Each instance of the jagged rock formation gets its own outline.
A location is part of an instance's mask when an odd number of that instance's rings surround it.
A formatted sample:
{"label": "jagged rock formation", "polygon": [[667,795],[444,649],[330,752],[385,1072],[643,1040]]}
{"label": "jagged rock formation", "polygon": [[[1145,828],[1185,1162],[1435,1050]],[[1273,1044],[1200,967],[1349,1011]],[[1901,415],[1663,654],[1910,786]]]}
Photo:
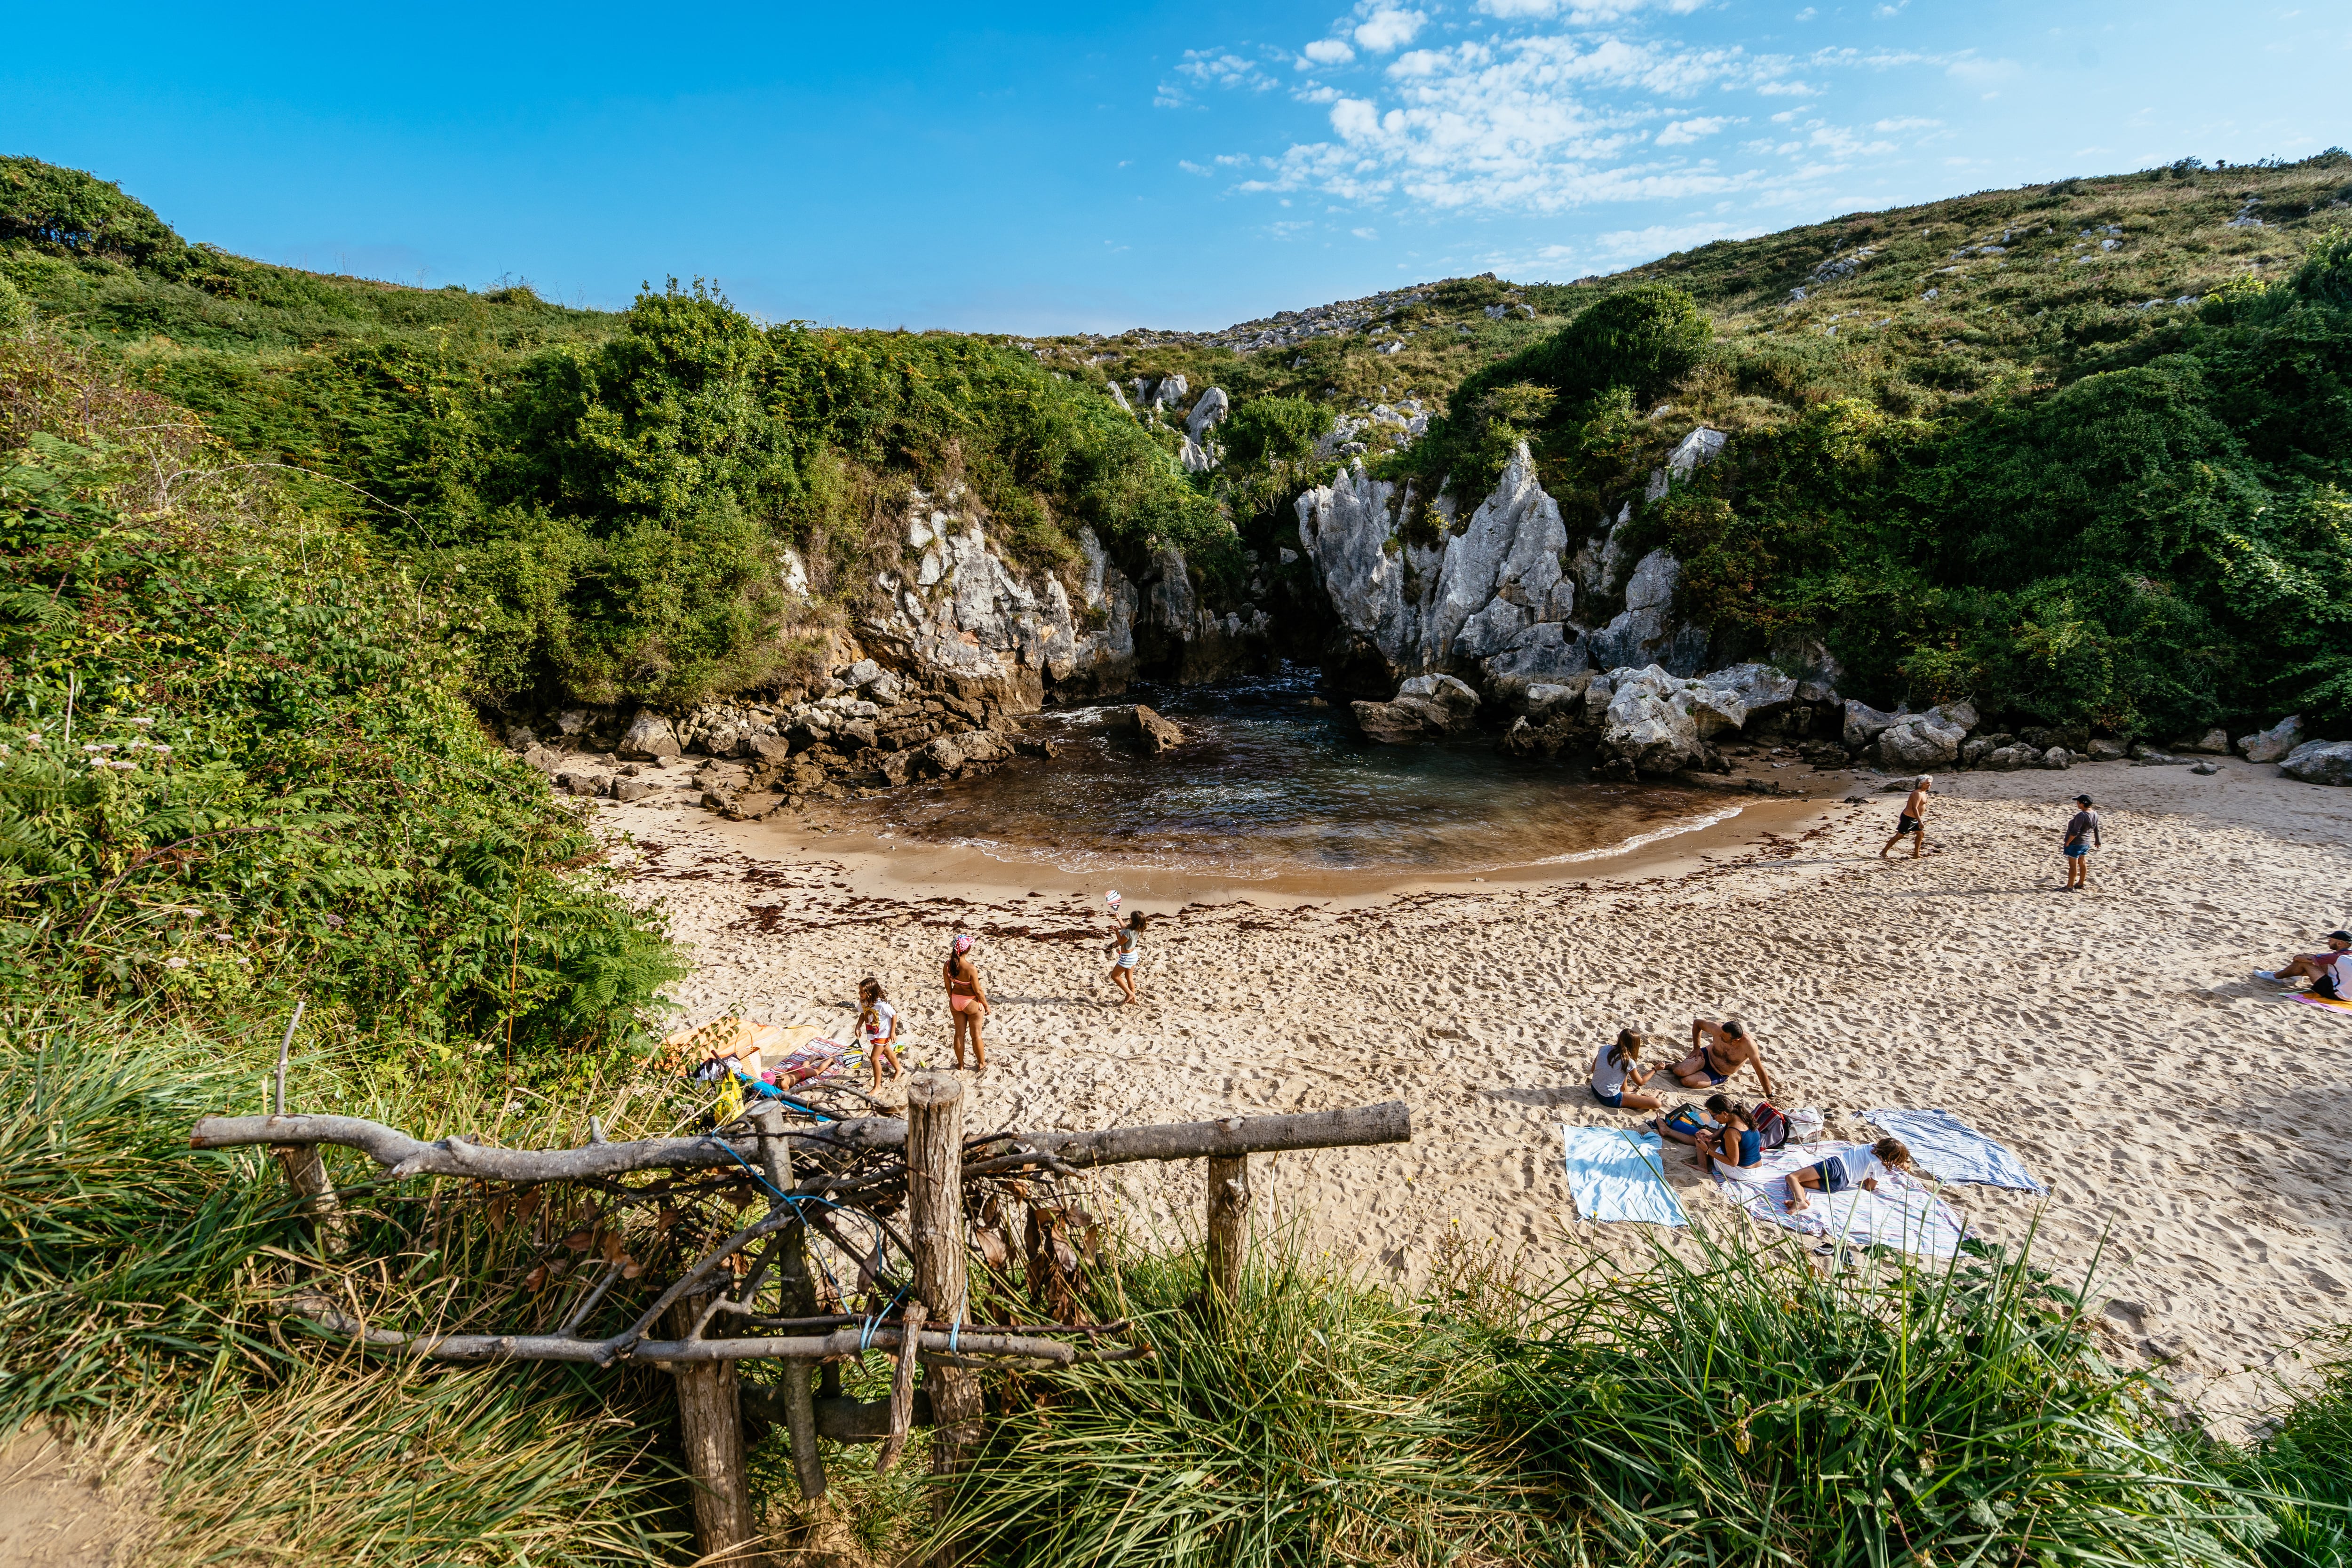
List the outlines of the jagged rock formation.
{"label": "jagged rock formation", "polygon": [[[1571,559],[1569,532],[1557,503],[1542,489],[1523,443],[1489,494],[1458,530],[1452,499],[1442,495],[1427,504],[1428,522],[1444,542],[1432,547],[1397,537],[1417,498],[1352,466],[1331,485],[1308,491],[1297,503],[1300,534],[1339,624],[1341,643],[1333,661],[1356,685],[1381,691],[1412,676],[1442,672],[1470,679],[1508,706],[1522,707],[1529,686],[1556,683],[1591,669],[1657,664],[1673,674],[1695,675],[1706,658],[1707,633],[1675,621],[1672,605],[1680,564],[1661,550],[1633,563],[1624,581],[1622,609],[1595,632],[1579,619],[1579,605],[1610,603],[1625,554],[1621,539],[1633,520],[1631,502]],[[1704,427],[1690,434],[1650,481],[1655,495],[1721,451],[1724,437]]]}

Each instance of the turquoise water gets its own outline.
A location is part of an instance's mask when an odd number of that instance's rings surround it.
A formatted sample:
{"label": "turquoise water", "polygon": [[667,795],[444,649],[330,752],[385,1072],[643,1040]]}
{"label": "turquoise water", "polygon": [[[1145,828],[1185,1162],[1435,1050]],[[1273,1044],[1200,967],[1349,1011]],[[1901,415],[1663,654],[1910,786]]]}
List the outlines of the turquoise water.
{"label": "turquoise water", "polygon": [[[1630,846],[1710,824],[1734,810],[1720,798],[1664,785],[1592,781],[1570,764],[1509,759],[1487,739],[1413,746],[1378,745],[1361,739],[1344,703],[1318,701],[1314,668],[1291,666],[1276,675],[1178,689],[1138,688],[1117,704],[1047,711],[1032,731],[1062,745],[1058,757],[1021,760],[979,780],[911,786],[881,802],[881,832],[981,849],[1002,860],[1048,864],[1068,871],[1153,868],[1251,879],[1326,872],[1467,872],[1596,859]],[[1186,730],[1188,744],[1167,756],[1146,756],[1135,744],[1128,705],[1147,702]]]}

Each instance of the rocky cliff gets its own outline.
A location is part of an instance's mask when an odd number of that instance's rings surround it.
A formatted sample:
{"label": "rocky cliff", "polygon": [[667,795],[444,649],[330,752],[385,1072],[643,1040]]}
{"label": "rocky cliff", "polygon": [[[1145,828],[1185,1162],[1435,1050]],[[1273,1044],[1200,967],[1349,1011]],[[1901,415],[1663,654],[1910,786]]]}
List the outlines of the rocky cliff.
{"label": "rocky cliff", "polygon": [[[1629,563],[1623,541],[1634,518],[1631,500],[1574,548],[1560,508],[1542,489],[1523,442],[1496,485],[1463,524],[1450,495],[1428,501],[1423,529],[1407,531],[1417,501],[1407,488],[1370,478],[1360,464],[1297,500],[1300,535],[1336,617],[1339,632],[1326,665],[1346,687],[1383,695],[1411,677],[1450,673],[1481,690],[1488,701],[1524,712],[1530,686],[1559,683],[1598,668],[1657,665],[1675,675],[1696,675],[1709,650],[1706,631],[1677,622],[1672,610],[1680,563],[1662,550]],[[1685,437],[1649,483],[1653,500],[1721,451],[1723,434],[1701,427]],[[1435,534],[1438,543],[1418,543],[1408,532]]]}

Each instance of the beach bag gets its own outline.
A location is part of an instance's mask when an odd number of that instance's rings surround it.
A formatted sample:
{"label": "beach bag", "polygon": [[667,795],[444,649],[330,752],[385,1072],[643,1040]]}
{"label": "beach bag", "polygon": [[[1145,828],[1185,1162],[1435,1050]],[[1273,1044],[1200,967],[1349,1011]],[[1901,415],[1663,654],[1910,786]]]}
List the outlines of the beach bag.
{"label": "beach bag", "polygon": [[1663,1120],[1667,1125],[1686,1135],[1696,1134],[1710,1128],[1715,1124],[1696,1106],[1686,1102],[1674,1108]]}
{"label": "beach bag", "polygon": [[1757,1101],[1750,1113],[1750,1123],[1759,1136],[1759,1147],[1767,1152],[1786,1145],[1790,1134],[1790,1119],[1768,1102]]}

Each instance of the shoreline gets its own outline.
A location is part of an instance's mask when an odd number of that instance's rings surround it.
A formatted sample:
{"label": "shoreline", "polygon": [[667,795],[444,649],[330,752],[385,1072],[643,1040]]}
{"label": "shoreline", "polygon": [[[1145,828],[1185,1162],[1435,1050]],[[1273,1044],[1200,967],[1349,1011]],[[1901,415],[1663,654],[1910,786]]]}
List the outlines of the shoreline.
{"label": "shoreline", "polygon": [[[1261,1235],[1282,1228],[1371,1279],[1415,1289],[1457,1241],[1547,1279],[1592,1258],[1632,1268],[1688,1234],[1580,1218],[1559,1163],[1559,1125],[1633,1126],[1584,1092],[1592,1053],[1624,1023],[1654,1031],[1646,1061],[1672,1060],[1693,1016],[1746,1017],[1781,1086],[1775,1103],[1822,1110],[1829,1137],[1863,1137],[1870,1106],[1945,1108],[2017,1152],[2051,1196],[1959,1186],[1945,1195],[1987,1241],[2021,1245],[2069,1286],[2098,1261],[2090,1318],[2115,1360],[2158,1369],[2220,1426],[2243,1430],[2311,1331],[2352,1319],[2352,1173],[2334,1152],[2352,1145],[2352,1017],[2288,1003],[2248,976],[2344,921],[2352,870],[2352,796],[2232,762],[2212,775],[2112,763],[2052,773],[1951,774],[1929,810],[1930,855],[1878,860],[1902,796],[1838,773],[1839,795],[1743,797],[1738,816],[1619,855],[1517,877],[1426,876],[1312,890],[1265,883],[1160,890],[1121,872],[1129,906],[1154,909],[1137,1007],[1116,1006],[1101,974],[1102,879],[1009,867],[972,853],[727,822],[675,805],[603,807],[634,900],[662,907],[697,968],[672,994],[694,1019],[740,1006],[766,1020],[842,1029],[859,978],[882,978],[900,1010],[911,1067],[948,1065],[937,964],[949,932],[971,930],[995,1005],[989,1070],[967,1078],[970,1114],[990,1125],[1090,1128],[1408,1100],[1412,1144],[1267,1157],[1258,1181]],[[1096,1177],[1102,1211],[1146,1237],[1198,1234],[1201,1172],[1174,1164]],[[2060,895],[2056,837],[2078,790],[2093,794],[2106,819],[2090,897]],[[1748,1222],[1680,1159],[1667,1175],[1695,1223],[1765,1244],[1791,1234]]]}

